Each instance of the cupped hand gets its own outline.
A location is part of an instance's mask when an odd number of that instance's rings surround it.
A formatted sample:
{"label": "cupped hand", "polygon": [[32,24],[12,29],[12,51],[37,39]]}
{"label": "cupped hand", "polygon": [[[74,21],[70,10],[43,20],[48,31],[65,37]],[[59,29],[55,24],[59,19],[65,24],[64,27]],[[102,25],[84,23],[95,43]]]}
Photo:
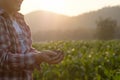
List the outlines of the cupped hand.
{"label": "cupped hand", "polygon": [[43,52],[42,50],[38,57],[40,58],[38,60],[42,62],[45,62],[49,64],[55,64],[59,63],[63,60],[64,56],[64,55],[62,51],[54,50],[53,51],[49,50],[44,50]]}

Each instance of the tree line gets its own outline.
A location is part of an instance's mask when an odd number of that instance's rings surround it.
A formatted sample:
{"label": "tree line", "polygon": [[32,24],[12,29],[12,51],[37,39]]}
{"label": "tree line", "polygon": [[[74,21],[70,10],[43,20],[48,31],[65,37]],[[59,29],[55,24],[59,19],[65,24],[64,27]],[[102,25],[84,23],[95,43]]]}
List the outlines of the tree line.
{"label": "tree line", "polygon": [[118,25],[117,20],[111,19],[113,18],[107,17],[109,18],[100,18],[96,21],[96,25],[97,25],[95,37],[98,39],[103,40],[108,40],[115,39],[119,39],[120,33],[120,27]]}

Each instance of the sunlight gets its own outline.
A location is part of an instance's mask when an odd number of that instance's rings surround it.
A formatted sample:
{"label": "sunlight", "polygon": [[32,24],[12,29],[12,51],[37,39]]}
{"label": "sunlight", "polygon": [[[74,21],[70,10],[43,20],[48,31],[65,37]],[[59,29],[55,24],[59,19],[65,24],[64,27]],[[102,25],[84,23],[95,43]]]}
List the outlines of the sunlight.
{"label": "sunlight", "polygon": [[40,9],[41,7],[43,10],[54,11],[61,12],[61,9],[62,11],[65,7],[65,0],[51,0],[53,1],[49,0],[41,0],[42,1],[39,1],[40,5]]}
{"label": "sunlight", "polygon": [[[29,5],[28,2],[28,0],[25,0],[22,6],[22,8],[21,12],[25,13],[30,11],[31,9],[36,10],[44,10],[53,12],[58,13],[63,13],[64,14],[66,10],[65,11],[66,7],[66,3],[65,2],[67,1],[63,0],[51,0],[53,1],[49,0],[39,0],[29,1]],[[27,7],[26,5],[27,3]],[[23,11],[23,9],[24,9],[24,10]],[[26,10],[25,11],[25,9],[26,9]]]}
{"label": "sunlight", "polygon": [[120,0],[24,0],[23,5],[22,3],[22,8],[21,12],[25,14],[36,10],[42,10],[49,11],[61,14],[70,15],[70,16],[75,15],[76,15],[87,12],[94,10],[96,10],[106,6],[110,6],[114,5],[112,6],[116,5],[120,5]]}

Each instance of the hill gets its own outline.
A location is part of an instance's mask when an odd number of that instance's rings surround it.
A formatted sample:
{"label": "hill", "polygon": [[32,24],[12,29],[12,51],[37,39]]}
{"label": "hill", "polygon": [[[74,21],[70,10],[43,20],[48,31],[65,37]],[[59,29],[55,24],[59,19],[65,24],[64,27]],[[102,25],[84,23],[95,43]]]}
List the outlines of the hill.
{"label": "hill", "polygon": [[63,15],[50,12],[44,11],[37,11],[30,13],[26,15],[25,16],[26,21],[29,25],[31,29],[33,38],[34,41],[49,40],[68,40],[75,39],[73,40],[86,39],[92,39],[94,38],[94,34],[96,26],[95,22],[100,18],[98,17],[102,17],[105,18],[110,17],[115,20],[117,20],[117,21],[120,26],[120,15],[119,17],[120,11],[120,6],[115,6],[113,7],[106,7],[99,10],[86,13],[76,16],[71,17]]}

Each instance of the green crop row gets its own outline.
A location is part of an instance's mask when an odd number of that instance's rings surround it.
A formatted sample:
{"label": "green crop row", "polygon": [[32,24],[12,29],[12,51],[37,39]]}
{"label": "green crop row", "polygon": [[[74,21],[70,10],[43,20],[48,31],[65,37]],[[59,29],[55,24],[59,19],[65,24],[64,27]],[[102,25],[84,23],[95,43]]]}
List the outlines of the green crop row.
{"label": "green crop row", "polygon": [[55,65],[49,65],[45,63],[42,63],[41,66],[41,70],[40,74],[36,69],[33,75],[35,79],[36,80],[120,80],[120,42],[119,40],[103,41],[99,41],[95,40],[93,41],[55,41],[40,43],[35,43],[34,42],[33,47],[40,51],[43,50],[62,50],[64,53],[65,57],[63,61],[59,64]]}

